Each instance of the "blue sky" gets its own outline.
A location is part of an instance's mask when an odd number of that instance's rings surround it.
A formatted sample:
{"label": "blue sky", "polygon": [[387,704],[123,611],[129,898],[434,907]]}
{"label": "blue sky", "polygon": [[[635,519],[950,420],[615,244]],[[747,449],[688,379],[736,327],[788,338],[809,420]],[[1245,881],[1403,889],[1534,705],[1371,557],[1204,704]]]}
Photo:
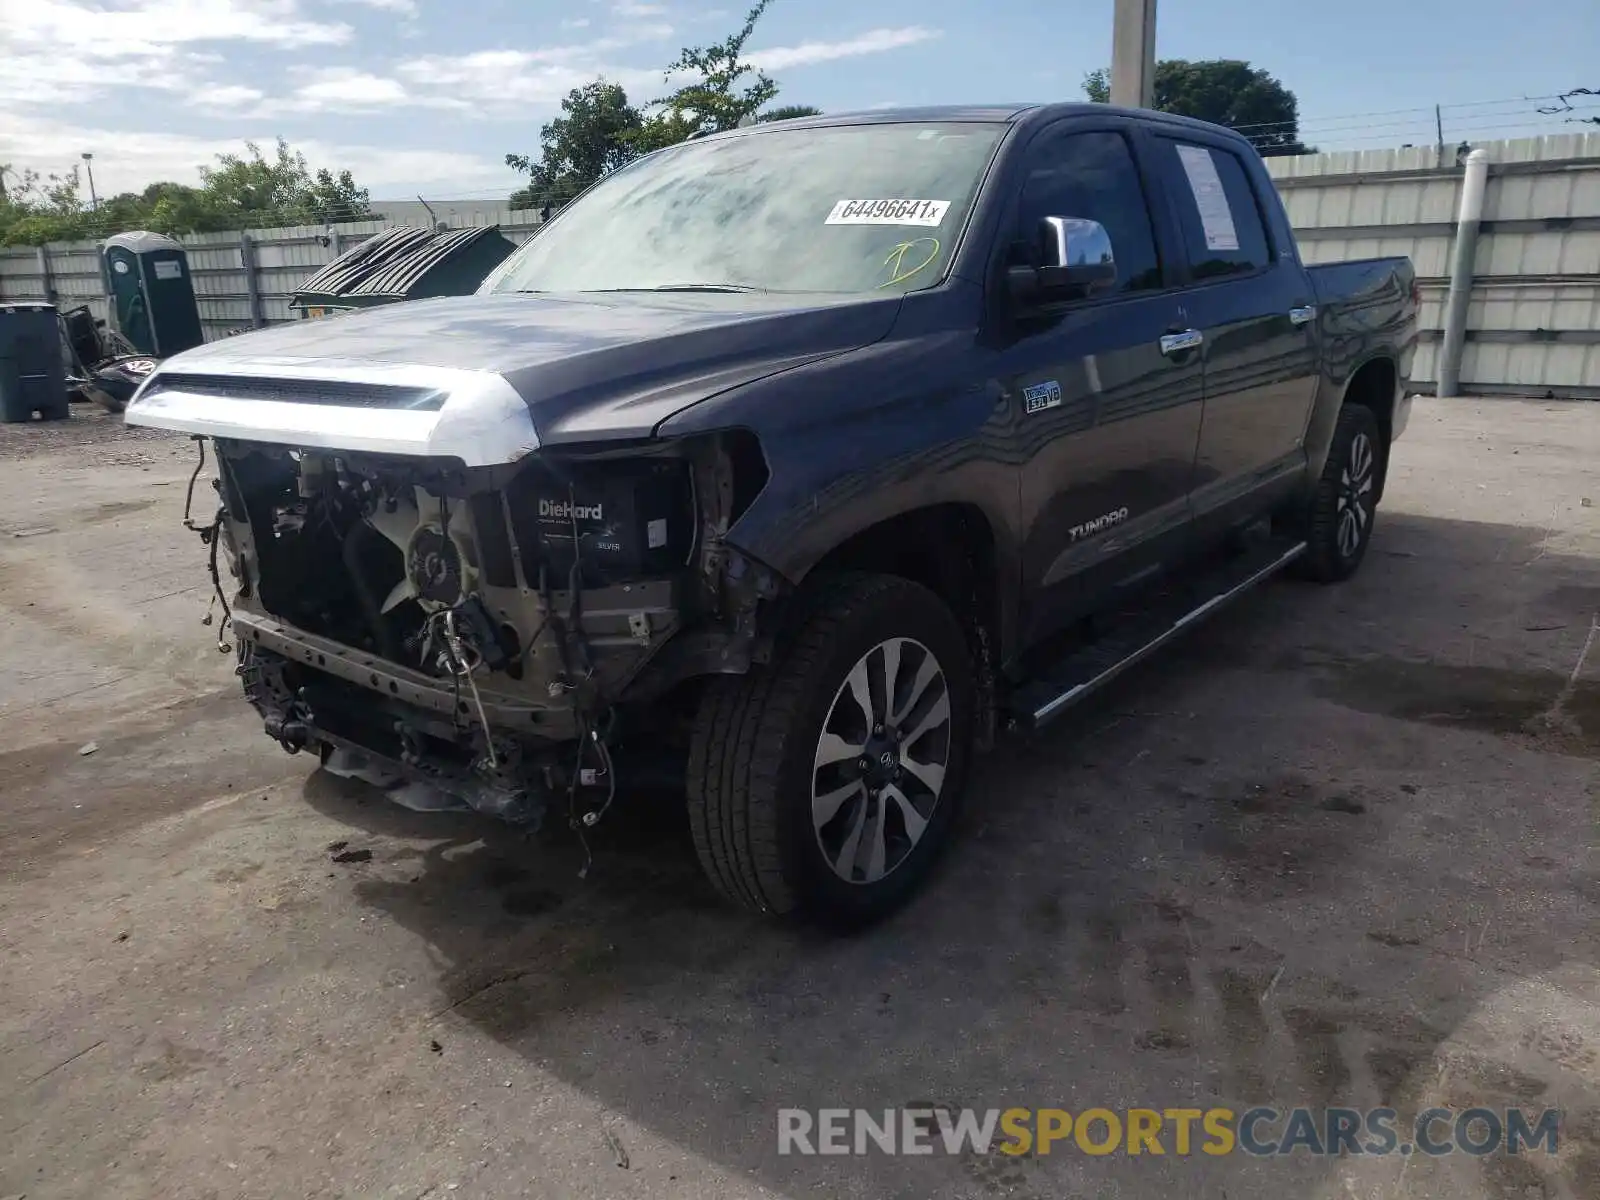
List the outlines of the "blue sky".
{"label": "blue sky", "polygon": [[[624,83],[637,101],[658,94],[661,68],[682,46],[719,39],[740,21],[744,4],[733,0],[0,0],[0,163],[58,171],[92,150],[101,195],[167,177],[188,181],[218,152],[283,135],[318,166],[351,167],[376,198],[491,196],[516,184],[501,162],[506,151],[535,151],[538,131],[568,89],[600,74]],[[1278,76],[1300,99],[1304,138],[1327,150],[1432,142],[1432,105],[1444,104],[1448,140],[1581,131],[1517,99],[1600,85],[1600,2],[1551,0],[1511,6],[1491,0],[1361,0],[1292,4],[1250,0],[1161,0],[1157,36],[1160,57],[1242,57]],[[831,111],[897,104],[1081,98],[1081,76],[1109,60],[1112,0],[776,0],[749,47],[782,86],[780,102],[810,103]]]}

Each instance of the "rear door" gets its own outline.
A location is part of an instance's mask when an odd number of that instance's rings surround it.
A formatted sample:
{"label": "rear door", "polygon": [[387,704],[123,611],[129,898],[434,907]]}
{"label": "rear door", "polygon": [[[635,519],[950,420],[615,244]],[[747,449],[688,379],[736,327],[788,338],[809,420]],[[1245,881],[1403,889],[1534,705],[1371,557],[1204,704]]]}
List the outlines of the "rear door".
{"label": "rear door", "polygon": [[1135,126],[1115,120],[1068,120],[1042,129],[1027,146],[1011,236],[1014,255],[1025,255],[1043,216],[1079,217],[1097,221],[1108,231],[1118,275],[1112,292],[1017,318],[999,352],[998,373],[1012,409],[1022,476],[1024,636],[1028,641],[1047,635],[1122,585],[1152,572],[1164,559],[1180,555],[1190,535],[1189,489],[1201,417],[1200,352],[1162,343],[1182,328],[1177,282],[1164,268],[1148,203],[1149,187],[1134,153]]}
{"label": "rear door", "polygon": [[1268,215],[1276,198],[1258,193],[1258,180],[1237,144],[1226,138],[1152,131],[1147,139],[1179,239],[1188,286],[1183,299],[1189,323],[1203,335],[1205,403],[1192,493],[1198,536],[1205,540],[1264,510],[1291,484],[1304,463],[1304,438],[1318,382],[1314,296],[1286,228],[1277,236]]}

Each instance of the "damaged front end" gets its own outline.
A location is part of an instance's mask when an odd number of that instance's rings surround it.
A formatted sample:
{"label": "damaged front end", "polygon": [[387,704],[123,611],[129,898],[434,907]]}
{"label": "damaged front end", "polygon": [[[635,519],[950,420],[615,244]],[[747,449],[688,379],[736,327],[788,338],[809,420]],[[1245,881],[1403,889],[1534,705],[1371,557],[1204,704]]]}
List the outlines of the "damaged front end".
{"label": "damaged front end", "polygon": [[594,452],[537,452],[514,464],[469,468],[449,459],[307,449],[214,437],[221,509],[207,529],[216,581],[232,574],[231,620],[245,693],[284,749],[338,756],[345,769],[426,784],[461,805],[531,827],[555,802],[583,825],[597,821],[615,793],[618,745],[625,740],[665,747],[685,705],[659,703],[686,682],[708,674],[745,671],[762,653],[760,611],[779,594],[781,579],[728,545],[724,534],[766,480],[760,450],[746,434],[728,433],[682,442],[636,444]]}

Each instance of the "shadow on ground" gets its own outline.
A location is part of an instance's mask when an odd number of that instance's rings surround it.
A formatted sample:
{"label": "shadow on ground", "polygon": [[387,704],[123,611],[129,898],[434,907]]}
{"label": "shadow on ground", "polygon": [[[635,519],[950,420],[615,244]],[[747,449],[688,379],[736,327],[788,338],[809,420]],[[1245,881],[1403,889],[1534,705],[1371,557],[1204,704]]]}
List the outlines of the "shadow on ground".
{"label": "shadow on ground", "polygon": [[[626,796],[596,835],[588,880],[576,877],[585,856],[570,836],[531,841],[479,819],[406,813],[356,784],[314,775],[305,796],[373,852],[372,872],[354,885],[359,901],[424,938],[437,965],[437,1019],[466,1021],[633,1121],[778,1190],[842,1192],[845,1179],[883,1195],[1059,1196],[1118,1177],[1174,1181],[1233,1177],[1238,1160],[779,1159],[775,1111],[784,1106],[1018,1105],[1347,1104],[1416,1110],[1439,1081],[1442,1047],[1499,988],[1568,966],[1593,966],[1600,892],[1588,854],[1596,811],[1591,759],[1600,757],[1600,688],[1568,678],[1600,599],[1600,563],[1546,552],[1543,532],[1386,514],[1364,574],[1342,589],[1281,582],[1211,622],[1173,654],[1134,673],[1058,726],[979,765],[961,841],[917,904],[880,927],[844,941],[772,926],[721,907],[700,877],[674,796]],[[1600,1119],[1579,1105],[1561,1163],[1484,1162],[1487,1194],[1600,1196]],[[1469,1044],[1450,1052],[1453,1094],[1463,1104],[1548,1104],[1553,1077],[1504,1063],[1494,1048]],[[1536,781],[1550,826],[1526,828],[1517,783],[1531,751],[1548,755]],[[1296,1195],[1333,1178],[1329,1165],[1298,1160]]]}

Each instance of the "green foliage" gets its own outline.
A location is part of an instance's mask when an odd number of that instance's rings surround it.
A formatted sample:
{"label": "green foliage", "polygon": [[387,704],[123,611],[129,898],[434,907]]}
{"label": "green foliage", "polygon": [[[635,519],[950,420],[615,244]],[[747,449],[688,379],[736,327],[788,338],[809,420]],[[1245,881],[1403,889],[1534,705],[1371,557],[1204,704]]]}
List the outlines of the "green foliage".
{"label": "green foliage", "polygon": [[679,82],[672,93],[639,108],[630,103],[622,86],[599,79],[572,91],[562,103],[563,114],[542,128],[540,157],[508,153],[506,164],[529,175],[529,183],[511,196],[512,208],[554,208],[566,203],[604,175],[642,155],[700,135],[732,129],[748,121],[774,121],[821,114],[810,106],[783,106],[761,111],[778,94],[778,84],[745,59],[745,46],[772,0],[758,0],[738,30],[713,45],[686,48],[664,69],[665,80]]}
{"label": "green foliage", "polygon": [[665,78],[688,77],[674,92],[652,103],[656,111],[633,140],[638,149],[646,150],[672,144],[689,136],[732,130],[747,118],[753,119],[759,110],[778,94],[778,86],[766,73],[744,60],[744,47],[772,0],[758,0],[739,29],[719,43],[704,47],[683,48],[678,58],[666,67]]}
{"label": "green foliage", "polygon": [[803,105],[788,105],[773,108],[759,114],[757,118],[758,122],[767,123],[806,117],[822,115],[821,110],[811,106]]}
{"label": "green foliage", "polygon": [[606,172],[625,164],[633,155],[627,140],[641,128],[642,116],[629,102],[624,89],[618,84],[597,80],[571,91],[562,103],[563,115],[544,125],[540,135],[542,153],[539,159],[508,153],[505,164],[531,176],[528,185],[511,196],[511,208],[518,209],[564,205]]}
{"label": "green foliage", "polygon": [[[1155,65],[1154,106],[1157,110],[1187,116],[1240,130],[1253,142],[1264,156],[1314,153],[1299,140],[1297,100],[1293,93],[1266,71],[1252,68],[1246,60],[1162,60]],[[1109,74],[1103,68],[1086,75],[1082,86],[1091,102],[1109,103]]]}
{"label": "green foliage", "polygon": [[172,235],[288,225],[320,224],[372,218],[368,190],[357,186],[349,170],[336,173],[324,168],[312,172],[304,157],[280,139],[270,159],[253,143],[246,143],[245,154],[218,155],[217,166],[202,168],[199,188],[172,182],[155,182],[138,193],[121,193],[103,200],[96,211],[83,195],[77,167],[64,175],[41,177],[36,172],[4,170],[9,185],[0,206],[0,245],[36,245],[51,241],[88,240],[131,229],[148,229]]}

